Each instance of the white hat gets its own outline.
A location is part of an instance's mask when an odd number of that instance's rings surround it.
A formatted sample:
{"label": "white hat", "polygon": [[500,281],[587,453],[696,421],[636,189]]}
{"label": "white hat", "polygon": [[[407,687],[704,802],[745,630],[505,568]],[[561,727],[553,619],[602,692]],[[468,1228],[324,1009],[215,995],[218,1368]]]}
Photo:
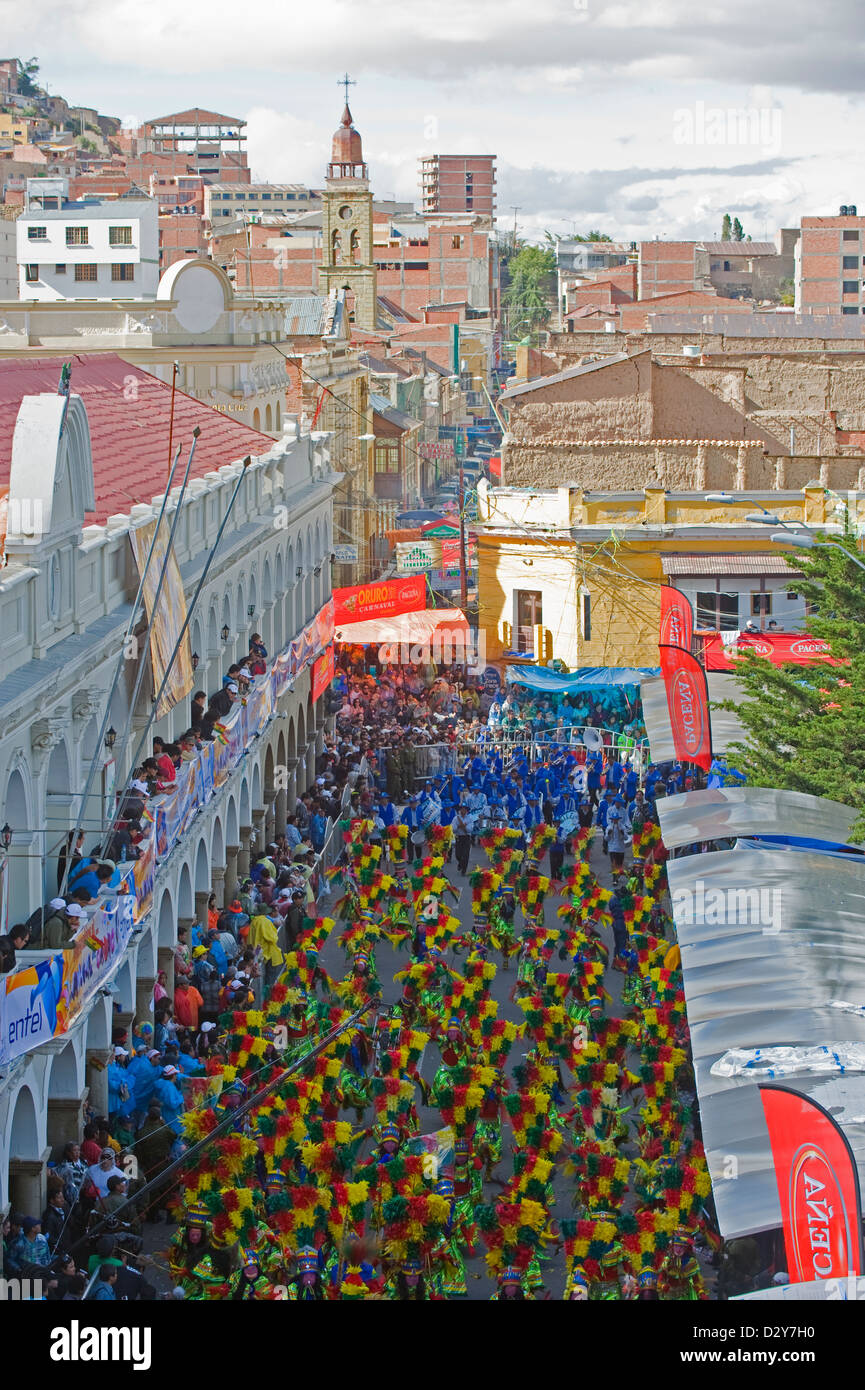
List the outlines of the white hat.
{"label": "white hat", "polygon": [[216,1027],[215,1023],[211,1021],[205,1021],[201,1026],[201,1032],[208,1032],[212,1030]]}
{"label": "white hat", "polygon": [[70,916],[77,919],[86,919],[87,914],[81,906],[75,903],[70,903],[66,908],[66,915]]}
{"label": "white hat", "polygon": [[236,682],[232,681],[227,684],[227,689],[230,693],[237,694],[238,692],[238,686]]}
{"label": "white hat", "polygon": [[65,908],[66,904],[65,899],[58,897],[51,900],[48,905],[51,910],[56,912]]}
{"label": "white hat", "polygon": [[240,668],[240,676],[247,679],[251,679],[251,673],[248,668],[245,666]]}
{"label": "white hat", "polygon": [[167,1077],[177,1075],[177,1068],[171,1065],[163,1067],[162,1072],[163,1076]]}
{"label": "white hat", "polygon": [[150,1049],[147,1053],[147,1059],[158,1058],[162,1055],[158,1050],[154,1049]]}
{"label": "white hat", "polygon": [[130,1055],[127,1049],[126,1049],[121,1046],[115,1046],[114,1051],[114,1057],[128,1056]]}
{"label": "white hat", "polygon": [[134,789],[140,791],[147,792],[148,788],[146,783],[140,779],[133,779],[130,783],[130,789]]}

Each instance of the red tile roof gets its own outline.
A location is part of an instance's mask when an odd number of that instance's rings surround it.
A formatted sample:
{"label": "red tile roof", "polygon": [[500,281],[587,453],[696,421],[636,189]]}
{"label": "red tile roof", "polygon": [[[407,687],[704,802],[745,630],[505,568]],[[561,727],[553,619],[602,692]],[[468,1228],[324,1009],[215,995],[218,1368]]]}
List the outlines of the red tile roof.
{"label": "red tile roof", "polygon": [[[82,398],[87,411],[91,438],[96,506],[88,516],[88,523],[103,523],[111,514],[126,513],[134,503],[148,503],[164,489],[169,470],[168,457],[171,387],[112,353],[72,358],[71,390]],[[175,475],[175,485],[181,482],[194,426],[201,428],[190,477],[195,478],[248,455],[261,456],[274,447],[275,440],[178,391],[175,396],[173,453],[181,442],[184,448]],[[62,364],[67,356],[0,360],[0,488],[9,484],[13,431],[23,396],[56,392]]]}
{"label": "red tile roof", "polygon": [[145,122],[145,126],[158,126],[171,124],[184,125],[191,125],[195,124],[245,126],[246,122],[238,118],[200,108],[192,108],[181,112],[173,113],[157,118],[153,118]]}

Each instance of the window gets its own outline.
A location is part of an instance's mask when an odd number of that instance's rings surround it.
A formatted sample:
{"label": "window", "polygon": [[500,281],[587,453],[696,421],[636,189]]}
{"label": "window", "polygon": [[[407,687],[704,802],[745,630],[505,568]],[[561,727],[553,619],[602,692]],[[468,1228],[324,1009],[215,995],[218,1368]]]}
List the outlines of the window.
{"label": "window", "polygon": [[134,281],[134,265],[130,264],[113,264],[111,268],[112,273],[111,278],[113,282]]}
{"label": "window", "polygon": [[859,230],[844,230],[842,233],[842,241],[859,241]]}
{"label": "window", "polygon": [[85,226],[66,226],[65,238],[67,246],[80,245],[85,245],[89,244],[89,229]]}
{"label": "window", "polygon": [[47,228],[44,226],[29,226],[27,232],[28,240],[32,241],[43,240],[47,240]]}
{"label": "window", "polygon": [[853,315],[858,314],[859,311],[857,306],[842,306],[841,311],[842,315]]}
{"label": "window", "polygon": [[752,617],[771,616],[772,608],[772,593],[765,593],[751,592],[751,613]]}
{"label": "window", "polygon": [[375,448],[374,467],[376,473],[397,473],[399,469],[399,447],[397,442],[376,441]]}
{"label": "window", "polygon": [[67,268],[65,263],[59,263],[55,265],[55,274],[59,275],[66,273]]}
{"label": "window", "polygon": [[95,282],[98,277],[97,265],[93,264],[82,264],[75,265],[74,272],[74,278],[76,282]]}
{"label": "window", "polygon": [[262,200],[271,200],[272,196],[271,193],[262,193],[259,195]]}
{"label": "window", "polygon": [[732,631],[739,629],[739,595],[735,593],[721,593],[714,591],[697,591],[696,596],[696,626],[717,631]]}
{"label": "window", "polygon": [[517,638],[516,650],[522,652],[534,652],[534,627],[542,624],[542,595],[540,591],[515,591]]}
{"label": "window", "polygon": [[859,261],[858,256],[846,255],[842,257],[842,269],[846,270],[851,269],[857,269]]}
{"label": "window", "polygon": [[853,294],[858,293],[859,285],[858,281],[852,280],[844,280],[842,283],[842,289],[844,294]]}
{"label": "window", "polygon": [[40,278],[39,271],[39,265],[26,265],[25,274],[26,283],[34,283],[38,282]]}
{"label": "window", "polygon": [[452,249],[461,249],[463,237],[459,235],[452,236]]}
{"label": "window", "polygon": [[788,602],[797,602],[799,598],[798,592],[794,591],[787,591],[786,598]]}
{"label": "window", "polygon": [[109,226],[109,246],[132,246],[132,230],[131,226]]}
{"label": "window", "polygon": [[591,640],[591,594],[584,592],[580,594],[581,610],[581,618],[582,634],[583,640],[587,642]]}

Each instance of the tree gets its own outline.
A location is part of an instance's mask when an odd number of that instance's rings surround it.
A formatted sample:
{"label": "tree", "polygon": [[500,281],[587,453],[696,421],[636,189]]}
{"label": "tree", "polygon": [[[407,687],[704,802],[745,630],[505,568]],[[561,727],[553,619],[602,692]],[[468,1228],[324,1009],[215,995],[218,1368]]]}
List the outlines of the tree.
{"label": "tree", "polygon": [[731,219],[729,213],[725,213],[722,221],[721,238],[722,241],[727,241],[731,240],[732,232],[732,228]]}
{"label": "tree", "polygon": [[[749,784],[805,792],[846,803],[860,812],[850,840],[865,838],[865,574],[841,550],[817,548],[787,556],[788,565],[805,576],[790,582],[814,609],[806,621],[807,632],[827,642],[832,656],[842,664],[815,663],[812,667],[774,666],[765,658],[748,653],[737,660],[737,678],[743,689],[743,700],[723,706],[736,711],[746,731],[745,741],[729,748],[730,759],[747,777]],[[847,552],[856,552],[856,539],[847,522],[845,512],[845,530],[838,542]]]}
{"label": "tree", "polygon": [[732,237],[734,241],[741,242],[744,238],[743,227],[738,217],[734,217],[732,225]]}
{"label": "tree", "polygon": [[20,95],[35,95],[39,89],[35,81],[37,75],[39,71],[39,63],[37,58],[33,57],[21,65],[18,77],[18,90]]}
{"label": "tree", "polygon": [[592,230],[585,234],[577,234],[573,239],[578,242],[597,242],[612,243],[612,238],[607,234],[603,233],[598,230]]}

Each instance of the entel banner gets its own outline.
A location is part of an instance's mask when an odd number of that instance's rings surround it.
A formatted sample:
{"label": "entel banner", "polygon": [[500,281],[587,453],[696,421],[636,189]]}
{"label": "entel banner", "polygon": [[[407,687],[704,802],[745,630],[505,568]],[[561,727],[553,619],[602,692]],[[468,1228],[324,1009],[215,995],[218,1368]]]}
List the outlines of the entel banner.
{"label": "entel banner", "polygon": [[661,602],[659,644],[690,650],[693,631],[693,610],[687,597],[680,589],[667,585],[662,585],[660,592]]}
{"label": "entel banner", "polygon": [[333,593],[333,621],[336,628],[370,618],[388,617],[426,609],[426,580],[423,574],[415,576],[335,589]]}
{"label": "entel banner", "polygon": [[706,676],[703,668],[691,653],[674,646],[659,645],[660,663],[666,691],[675,752],[678,759],[698,765],[708,772],[712,763],[711,733]]}
{"label": "entel banner", "polygon": [[743,631],[737,634],[735,642],[724,644],[720,633],[712,631],[701,633],[706,670],[735,672],[737,658],[747,651],[766,658],[774,665],[789,663],[805,666],[817,663],[845,664],[829,656],[829,648],[827,643],[806,633],[772,633],[750,634]]}
{"label": "entel banner", "polygon": [[861,1206],[857,1167],[847,1139],[832,1117],[811,1098],[775,1083],[759,1086],[768,1129],[782,1213],[787,1267],[791,1284],[862,1274]]}

